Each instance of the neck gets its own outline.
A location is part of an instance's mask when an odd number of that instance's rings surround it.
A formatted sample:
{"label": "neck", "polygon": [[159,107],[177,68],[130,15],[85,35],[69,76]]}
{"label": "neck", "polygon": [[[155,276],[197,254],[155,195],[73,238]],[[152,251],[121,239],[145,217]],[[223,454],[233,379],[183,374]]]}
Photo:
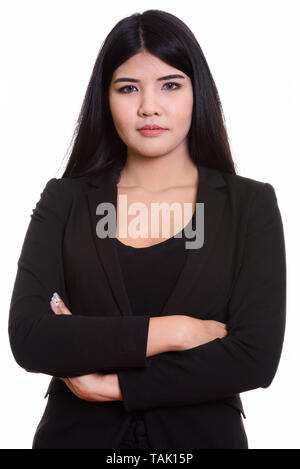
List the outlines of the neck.
{"label": "neck", "polygon": [[177,157],[170,155],[159,157],[141,157],[130,154],[127,157],[126,163],[121,173],[118,186],[130,188],[140,188],[151,191],[159,192],[169,188],[189,186],[197,184],[198,180],[198,168],[188,155]]}

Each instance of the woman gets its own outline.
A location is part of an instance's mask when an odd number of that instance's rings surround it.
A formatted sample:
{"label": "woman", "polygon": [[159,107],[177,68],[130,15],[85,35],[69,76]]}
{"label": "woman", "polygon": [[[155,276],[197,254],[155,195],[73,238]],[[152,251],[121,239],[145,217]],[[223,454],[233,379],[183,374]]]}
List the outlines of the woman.
{"label": "woman", "polygon": [[[149,10],[124,19],[115,26],[106,39],[96,61],[81,111],[72,153],[62,178],[49,180],[31,217],[22,249],[10,307],[9,338],[15,359],[26,371],[43,373],[53,376],[45,397],[49,396],[45,410],[34,436],[32,448],[158,448],[247,449],[248,441],[242,419],[245,415],[239,393],[271,385],[279,363],[285,330],[285,251],[282,222],[274,189],[270,184],[236,175],[231,155],[217,89],[202,51],[191,31],[175,16],[159,10]],[[173,218],[154,215],[152,207],[162,203],[169,209],[175,206]],[[171,230],[166,235],[165,221],[170,221]],[[141,211],[141,218],[135,217],[137,209]]]}

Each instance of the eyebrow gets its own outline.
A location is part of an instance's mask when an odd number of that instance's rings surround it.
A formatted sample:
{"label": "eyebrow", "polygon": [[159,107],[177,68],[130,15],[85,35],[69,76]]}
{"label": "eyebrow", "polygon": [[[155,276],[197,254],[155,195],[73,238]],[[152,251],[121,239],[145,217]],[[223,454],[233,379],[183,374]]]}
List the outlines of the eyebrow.
{"label": "eyebrow", "polygon": [[[185,77],[179,74],[171,74],[173,75],[169,75],[162,77],[158,78],[157,81],[162,81],[172,79],[185,79]],[[122,82],[132,82],[136,83],[141,81],[133,78],[122,77],[122,78],[115,79],[113,83]]]}

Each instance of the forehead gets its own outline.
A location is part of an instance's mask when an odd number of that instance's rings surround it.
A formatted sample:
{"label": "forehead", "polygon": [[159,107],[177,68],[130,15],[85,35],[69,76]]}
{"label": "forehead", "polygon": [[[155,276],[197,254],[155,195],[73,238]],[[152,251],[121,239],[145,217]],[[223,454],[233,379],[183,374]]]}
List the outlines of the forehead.
{"label": "forehead", "polygon": [[174,74],[177,73],[185,77],[187,76],[180,70],[171,66],[157,57],[147,52],[141,52],[131,57],[120,65],[114,72],[113,79],[123,77],[128,77],[137,79],[142,81],[146,81],[156,79],[161,77],[164,75]]}

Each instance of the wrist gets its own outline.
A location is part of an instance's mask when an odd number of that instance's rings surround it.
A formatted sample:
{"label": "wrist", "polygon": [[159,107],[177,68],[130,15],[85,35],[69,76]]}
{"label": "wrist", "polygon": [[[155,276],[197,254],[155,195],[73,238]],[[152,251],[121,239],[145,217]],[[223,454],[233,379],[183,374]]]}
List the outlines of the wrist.
{"label": "wrist", "polygon": [[116,373],[110,373],[103,376],[104,382],[104,386],[106,390],[107,395],[109,396],[111,400],[122,400],[122,395],[119,382],[118,374]]}
{"label": "wrist", "polygon": [[173,315],[173,316],[169,318],[172,318],[172,323],[170,326],[170,332],[172,335],[173,340],[172,345],[172,350],[179,351],[183,350],[185,349],[185,345],[187,334],[187,316],[181,315]]}

